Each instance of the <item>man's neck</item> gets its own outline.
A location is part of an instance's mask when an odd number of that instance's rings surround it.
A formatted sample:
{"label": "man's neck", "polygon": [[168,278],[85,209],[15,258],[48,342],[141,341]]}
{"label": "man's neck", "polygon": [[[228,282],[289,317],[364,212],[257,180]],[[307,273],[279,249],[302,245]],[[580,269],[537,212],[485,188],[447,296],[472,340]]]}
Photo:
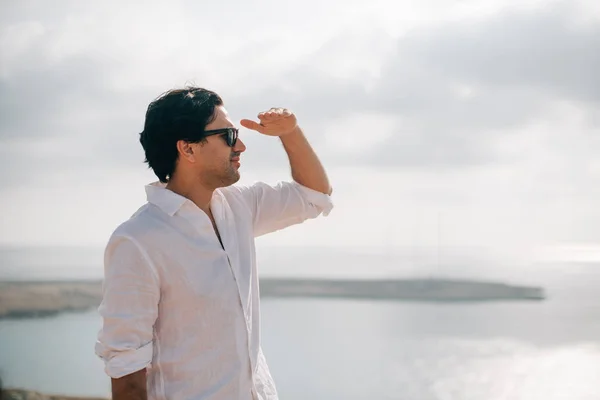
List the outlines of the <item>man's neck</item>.
{"label": "man's neck", "polygon": [[211,216],[210,203],[214,192],[214,188],[208,188],[196,181],[185,181],[174,176],[173,179],[170,179],[166,186],[166,188],[188,199],[194,203],[208,215]]}

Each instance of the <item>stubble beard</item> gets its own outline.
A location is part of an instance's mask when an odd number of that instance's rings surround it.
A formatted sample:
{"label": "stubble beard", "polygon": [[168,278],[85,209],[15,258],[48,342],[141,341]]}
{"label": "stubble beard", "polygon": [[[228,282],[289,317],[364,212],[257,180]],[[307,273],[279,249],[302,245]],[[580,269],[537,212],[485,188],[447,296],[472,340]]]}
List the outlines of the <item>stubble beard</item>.
{"label": "stubble beard", "polygon": [[220,187],[225,187],[230,186],[238,182],[241,177],[239,171],[232,165],[230,160],[222,171],[220,178],[219,176]]}
{"label": "stubble beard", "polygon": [[230,164],[227,173],[228,171],[228,182],[227,186],[233,185],[239,181],[241,177],[239,171],[236,169]]}

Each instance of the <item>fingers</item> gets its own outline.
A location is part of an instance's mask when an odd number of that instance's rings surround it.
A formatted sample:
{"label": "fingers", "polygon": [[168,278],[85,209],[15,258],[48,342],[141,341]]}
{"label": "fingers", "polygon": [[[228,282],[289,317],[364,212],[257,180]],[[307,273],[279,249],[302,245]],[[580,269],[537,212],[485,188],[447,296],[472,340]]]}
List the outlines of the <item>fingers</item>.
{"label": "fingers", "polygon": [[240,122],[241,125],[246,128],[249,129],[257,131],[261,133],[264,133],[264,126],[254,121],[246,119],[242,119]]}
{"label": "fingers", "polygon": [[288,117],[292,115],[292,112],[286,108],[274,107],[267,111],[259,113],[257,117],[262,121],[267,121],[277,119],[283,117]]}

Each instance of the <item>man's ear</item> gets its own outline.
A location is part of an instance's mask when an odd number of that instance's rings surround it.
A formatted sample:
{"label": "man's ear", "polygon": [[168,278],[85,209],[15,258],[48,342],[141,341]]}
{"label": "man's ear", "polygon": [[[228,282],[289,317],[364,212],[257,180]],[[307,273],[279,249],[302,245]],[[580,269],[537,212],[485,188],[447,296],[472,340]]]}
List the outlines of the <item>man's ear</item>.
{"label": "man's ear", "polygon": [[183,140],[179,140],[177,143],[177,149],[180,158],[184,158],[185,159],[189,162],[195,162],[195,155],[193,143],[188,142]]}

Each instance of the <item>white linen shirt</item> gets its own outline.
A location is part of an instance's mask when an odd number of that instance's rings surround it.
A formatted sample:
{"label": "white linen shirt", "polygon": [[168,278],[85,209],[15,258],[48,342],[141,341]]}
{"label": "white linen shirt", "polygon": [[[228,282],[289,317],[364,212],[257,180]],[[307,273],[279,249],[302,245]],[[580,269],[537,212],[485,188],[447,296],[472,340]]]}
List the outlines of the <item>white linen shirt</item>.
{"label": "white linen shirt", "polygon": [[330,212],[333,206],[329,196],[293,182],[281,182],[274,186],[259,182],[250,186],[232,186],[216,190],[211,200],[211,209],[223,243],[222,248],[207,215],[191,201],[165,188],[163,184],[157,182],[146,186],[147,202],[128,220],[119,226],[111,236],[105,251],[105,266],[102,302],[98,310],[104,322],[95,347],[96,353],[105,363],[105,371],[111,378],[119,378],[147,367],[148,398],[158,400],[245,400],[250,399],[271,400],[279,398],[260,345],[259,290],[254,238]]}

